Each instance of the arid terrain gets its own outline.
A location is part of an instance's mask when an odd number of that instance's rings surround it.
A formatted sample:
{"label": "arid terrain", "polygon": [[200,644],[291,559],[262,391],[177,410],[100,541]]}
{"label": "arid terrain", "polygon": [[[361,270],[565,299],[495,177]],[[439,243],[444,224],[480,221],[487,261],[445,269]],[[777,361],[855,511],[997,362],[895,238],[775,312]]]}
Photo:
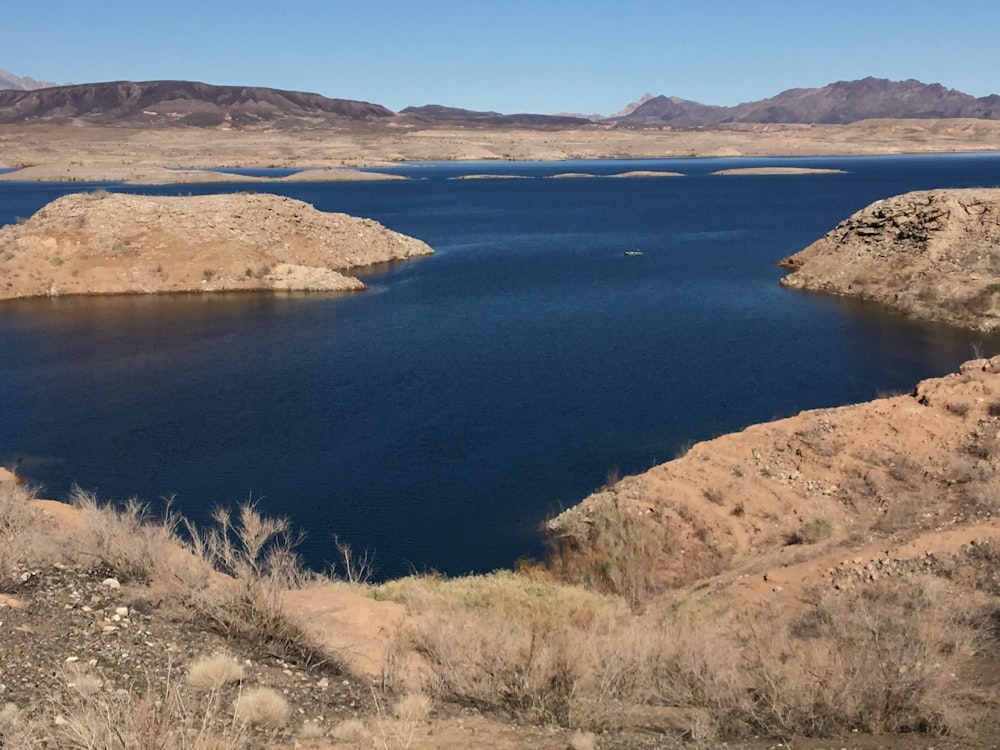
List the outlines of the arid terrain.
{"label": "arid terrain", "polygon": [[388,165],[402,161],[467,160],[558,160],[588,158],[636,158],[787,155],[793,156],[1000,150],[1000,121],[957,119],[953,120],[871,120],[845,125],[748,125],[703,129],[631,129],[594,127],[552,130],[543,129],[475,128],[437,126],[424,128],[382,126],[363,130],[269,132],[182,128],[147,129],[85,125],[0,125],[0,167],[13,168],[44,165],[53,179],[95,180],[105,173],[109,179],[120,179],[123,168],[299,167],[304,168]]}
{"label": "arid terrain", "polygon": [[[366,560],[341,547],[337,576],[304,572],[294,554],[294,530],[245,508],[196,530],[162,508],[112,507],[81,491],[71,505],[34,500],[29,484],[0,469],[0,743],[5,748],[469,748],[572,750],[681,747],[804,748],[996,748],[1000,737],[1000,358],[971,360],[959,372],[870,403],[812,411],[694,445],[684,455],[635,477],[617,478],[548,524],[550,556],[490,575],[453,579],[428,574],[380,584],[366,583]],[[980,119],[878,119],[823,125],[749,123],[714,127],[462,127],[386,116],[384,124],[322,129],[102,126],[80,121],[0,125],[0,166],[30,170],[14,179],[148,181],[204,179],[199,172],[165,173],[166,168],[259,167],[337,168],[308,178],[342,179],[340,167],[393,164],[403,160],[477,160],[853,154],[990,150],[1000,149],[1000,121]],[[100,192],[68,196],[0,232],[0,296],[231,289],[314,288],[302,274],[320,273],[326,288],[355,288],[335,271],[430,250],[369,221],[319,212],[299,202],[264,194],[151,199]],[[837,253],[810,288],[865,296],[914,314],[956,299],[977,315],[944,317],[960,325],[992,327],[996,197],[989,191],[951,191],[882,202],[848,219],[818,244]],[[788,261],[804,279],[819,248]],[[896,304],[913,290],[919,303]]]}

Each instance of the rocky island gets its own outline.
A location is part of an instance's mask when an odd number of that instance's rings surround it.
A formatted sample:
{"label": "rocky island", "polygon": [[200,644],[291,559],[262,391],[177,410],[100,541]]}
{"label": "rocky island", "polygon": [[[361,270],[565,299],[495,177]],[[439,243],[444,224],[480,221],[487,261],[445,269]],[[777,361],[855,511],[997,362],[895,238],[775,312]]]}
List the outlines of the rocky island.
{"label": "rocky island", "polygon": [[43,208],[30,218],[0,229],[0,299],[79,294],[114,294],[264,290],[347,291],[364,289],[362,281],[342,273],[348,269],[429,254],[434,251],[422,241],[391,231],[373,220],[318,211],[307,203],[276,195],[249,193],[178,197],[127,195],[100,191],[63,196]]}
{"label": "rocky island", "polygon": [[818,241],[779,262],[780,266],[793,271],[780,282],[790,288],[815,290],[874,301],[911,316],[990,332],[1000,327],[1000,189],[943,189],[913,192],[877,201],[846,219]]}

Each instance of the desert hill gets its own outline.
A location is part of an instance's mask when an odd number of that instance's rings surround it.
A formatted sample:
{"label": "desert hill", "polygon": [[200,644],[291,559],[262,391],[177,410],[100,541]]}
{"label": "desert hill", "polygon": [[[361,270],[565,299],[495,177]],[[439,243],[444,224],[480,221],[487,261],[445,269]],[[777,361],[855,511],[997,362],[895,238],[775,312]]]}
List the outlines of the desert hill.
{"label": "desert hill", "polygon": [[[957,374],[921,382],[911,393],[843,407],[814,410],[696,444],[682,457],[605,487],[550,521],[548,527],[562,544],[570,572],[581,565],[603,586],[643,599],[668,590],[717,579],[737,589],[783,578],[781,573],[762,574],[816,556],[817,544],[825,549],[873,547],[877,556],[921,537],[964,528],[975,538],[1000,536],[996,520],[1000,511],[995,491],[1000,472],[1000,358],[967,362]],[[813,584],[829,585],[872,561],[867,558],[841,566],[841,560],[858,557],[840,550],[828,563],[813,570]],[[644,551],[628,565],[622,547],[608,548],[610,535],[633,540]],[[755,570],[755,580],[743,579]]]}
{"label": "desert hill", "polygon": [[812,245],[781,261],[779,265],[793,271],[780,282],[791,288],[815,290],[874,301],[911,316],[989,331],[1000,328],[1000,189],[944,189],[913,192],[878,201],[849,217]]}
{"label": "desert hill", "polygon": [[156,197],[101,192],[70,194],[50,203],[25,222],[0,228],[0,299],[55,295],[262,290],[363,290],[362,282],[339,272],[351,268],[432,253],[426,243],[389,230],[372,220],[318,211],[307,203],[270,194],[226,194],[180,197]]}
{"label": "desert hill", "polygon": [[150,127],[169,125],[250,127],[260,125],[281,128],[295,128],[321,125],[326,126],[393,117],[393,113],[380,105],[350,100],[332,99],[316,94],[257,87],[219,86],[189,81],[161,81],[139,82],[118,81],[53,87],[30,91],[0,91],[0,123],[81,121],[105,125],[129,124]]}

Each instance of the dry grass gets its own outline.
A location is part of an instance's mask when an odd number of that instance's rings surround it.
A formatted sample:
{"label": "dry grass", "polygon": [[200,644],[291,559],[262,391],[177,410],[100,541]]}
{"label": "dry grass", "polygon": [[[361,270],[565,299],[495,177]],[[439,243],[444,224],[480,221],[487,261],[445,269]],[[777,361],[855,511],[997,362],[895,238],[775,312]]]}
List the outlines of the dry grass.
{"label": "dry grass", "polygon": [[[639,571],[627,570],[654,553],[626,517],[612,515],[602,521],[600,553],[589,557],[590,583],[613,584],[625,598],[554,582],[542,570],[453,579],[419,575],[368,588],[373,597],[405,603],[414,617],[401,645],[416,648],[427,666],[422,694],[401,696],[385,710],[386,696],[376,695],[382,747],[408,747],[435,701],[453,701],[531,721],[597,732],[619,729],[627,714],[633,726],[656,727],[705,742],[750,736],[833,736],[853,732],[890,733],[975,734],[978,719],[997,711],[996,698],[969,679],[969,665],[996,618],[994,548],[975,546],[978,598],[958,594],[957,583],[931,576],[876,581],[853,592],[827,591],[813,595],[794,615],[764,607],[735,615],[709,599],[653,600],[641,614],[631,604],[651,594]],[[140,504],[102,505],[90,494],[76,493],[82,529],[66,553],[167,593],[191,616],[204,618],[219,630],[267,648],[309,652],[310,645],[283,613],[282,591],[303,581],[287,521],[264,519],[252,505],[241,506],[234,516],[220,510],[209,529],[187,528],[191,540],[185,543],[177,518],[153,518]],[[175,687],[138,693],[114,691],[86,672],[66,672],[66,694],[53,698],[58,725],[32,726],[15,707],[0,710],[0,734],[8,746],[90,748],[239,748],[249,725],[273,729],[288,725],[290,709],[281,695],[263,688],[245,691],[234,704],[232,721],[220,704],[219,687],[239,678],[240,666],[229,657],[216,655],[190,664],[188,682],[203,689],[197,708],[186,706]],[[0,483],[0,561],[9,569],[36,554],[41,530],[21,488]],[[363,724],[341,724],[331,731],[337,740],[369,747],[374,739]],[[587,748],[587,735],[580,731],[580,748]]]}
{"label": "dry grass", "polygon": [[209,569],[191,556],[178,533],[181,518],[172,511],[168,502],[163,514],[155,515],[147,504],[131,499],[119,505],[100,501],[93,493],[74,486],[69,501],[79,512],[81,527],[70,539],[69,553],[82,562],[105,568],[122,581],[156,585],[167,588],[171,594],[182,597],[189,591],[206,585]]}
{"label": "dry grass", "polygon": [[356,719],[348,719],[338,723],[331,732],[331,737],[339,743],[352,744],[367,748],[371,747],[373,738],[371,733],[363,721]]}
{"label": "dry grass", "polygon": [[548,566],[561,580],[591,588],[597,591],[621,596],[634,608],[638,609],[642,604],[665,590],[660,572],[663,566],[658,562],[674,555],[680,546],[674,534],[667,528],[657,530],[622,506],[615,495],[595,506],[586,529],[586,539],[563,536],[549,538]]}
{"label": "dry grass", "polygon": [[243,667],[230,655],[221,653],[200,657],[189,665],[186,680],[191,686],[203,690],[216,690],[227,684],[242,681],[244,674]]}
{"label": "dry grass", "polygon": [[35,729],[40,745],[70,750],[208,750],[235,750],[246,747],[247,736],[242,726],[225,718],[215,693],[195,709],[186,705],[177,689],[169,685],[161,695],[151,691],[142,694],[121,690],[72,691],[69,696],[57,698],[55,704],[56,718],[52,725]]}
{"label": "dry grass", "polygon": [[303,584],[308,578],[294,549],[298,540],[292,537],[288,520],[263,517],[251,503],[239,505],[236,518],[227,509],[217,509],[214,515],[215,525],[203,530],[186,524],[195,555],[222,575],[215,578],[210,585],[192,592],[189,605],[222,633],[247,639],[290,658],[307,662],[327,660],[310,642],[299,626],[287,617],[284,606],[284,592]]}
{"label": "dry grass", "polygon": [[[874,583],[856,595],[833,591],[818,597],[790,622],[783,612],[762,608],[736,616],[705,599],[635,616],[615,600],[534,579],[495,574],[484,579],[406,579],[380,587],[380,594],[391,592],[421,614],[412,642],[430,666],[425,688],[438,699],[506,713],[520,720],[602,731],[620,726],[626,707],[642,726],[657,725],[705,741],[751,736],[829,736],[857,731],[947,734],[969,731],[975,715],[994,703],[988,694],[961,677],[977,650],[980,631],[972,614],[955,609],[956,594],[948,582],[932,577]],[[669,727],[658,717],[667,707],[673,711]]]}
{"label": "dry grass", "polygon": [[233,705],[234,717],[237,723],[275,730],[287,726],[291,713],[291,709],[287,701],[280,693],[273,689],[265,687],[257,687],[246,691],[237,698]]}
{"label": "dry grass", "polygon": [[597,750],[598,746],[596,737],[593,733],[577,731],[569,738],[568,745],[569,750]]}
{"label": "dry grass", "polygon": [[28,505],[31,495],[30,491],[23,486],[10,482],[0,482],[0,588],[8,583],[15,574],[17,566],[33,560],[36,555],[32,545],[36,535],[41,515]]}

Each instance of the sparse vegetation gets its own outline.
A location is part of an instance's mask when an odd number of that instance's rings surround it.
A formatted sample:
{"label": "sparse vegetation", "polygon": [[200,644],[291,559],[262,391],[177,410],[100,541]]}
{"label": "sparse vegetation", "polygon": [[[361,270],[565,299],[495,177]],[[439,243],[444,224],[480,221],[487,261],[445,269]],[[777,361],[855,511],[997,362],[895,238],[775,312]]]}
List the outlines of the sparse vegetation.
{"label": "sparse vegetation", "polygon": [[242,667],[231,655],[219,653],[207,656],[200,657],[189,665],[187,673],[187,682],[194,687],[205,690],[216,690],[229,683],[242,681],[244,672]]}
{"label": "sparse vegetation", "polygon": [[832,535],[833,529],[833,523],[830,518],[823,516],[819,516],[806,521],[794,532],[788,537],[788,544],[813,544],[828,538]]}
{"label": "sparse vegetation", "polygon": [[263,687],[257,687],[240,694],[234,703],[234,717],[237,723],[255,726],[267,729],[281,729],[288,723],[291,713],[291,709],[286,699],[278,692],[271,688]]}

